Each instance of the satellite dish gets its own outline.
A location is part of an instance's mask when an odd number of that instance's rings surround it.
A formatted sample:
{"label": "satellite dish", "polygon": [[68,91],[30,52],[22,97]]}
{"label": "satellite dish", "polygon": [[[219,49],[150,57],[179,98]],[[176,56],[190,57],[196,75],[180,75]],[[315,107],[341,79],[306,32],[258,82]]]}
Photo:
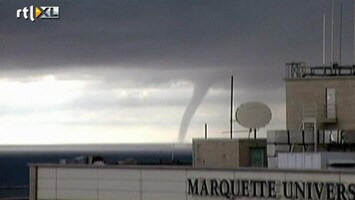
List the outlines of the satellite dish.
{"label": "satellite dish", "polygon": [[242,104],[237,108],[236,113],[236,121],[242,126],[249,129],[257,129],[263,127],[264,127],[270,122],[272,115],[270,108],[266,105],[262,103],[258,102],[247,102]]}

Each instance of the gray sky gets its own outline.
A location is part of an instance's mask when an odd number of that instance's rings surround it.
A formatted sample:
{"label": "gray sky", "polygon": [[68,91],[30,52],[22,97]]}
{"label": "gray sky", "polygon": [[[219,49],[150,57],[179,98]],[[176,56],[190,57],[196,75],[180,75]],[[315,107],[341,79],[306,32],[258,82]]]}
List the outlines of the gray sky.
{"label": "gray sky", "polygon": [[[193,117],[184,142],[190,142],[191,138],[203,136],[203,123],[210,123],[210,135],[214,137],[226,137],[220,132],[228,130],[229,108],[229,82],[231,74],[235,76],[235,107],[246,101],[258,100],[268,104],[273,112],[273,119],[267,128],[285,128],[284,89],[285,63],[291,61],[304,61],[311,65],[320,65],[322,60],[322,29],[323,13],[327,14],[327,44],[329,48],[331,0],[250,0],[182,1],[172,0],[58,1],[20,1],[6,0],[0,2],[0,123],[2,142],[6,144],[98,143],[131,142],[176,142],[182,117],[195,88],[208,87],[207,93]],[[343,0],[344,13],[343,48],[343,64],[352,64],[353,46],[353,0]],[[39,6],[56,5],[60,7],[60,19],[31,21],[16,18],[16,10],[31,5]],[[335,52],[338,52],[339,31],[336,30]],[[336,29],[338,25],[339,0],[337,5]],[[236,124],[236,129],[244,129]]]}

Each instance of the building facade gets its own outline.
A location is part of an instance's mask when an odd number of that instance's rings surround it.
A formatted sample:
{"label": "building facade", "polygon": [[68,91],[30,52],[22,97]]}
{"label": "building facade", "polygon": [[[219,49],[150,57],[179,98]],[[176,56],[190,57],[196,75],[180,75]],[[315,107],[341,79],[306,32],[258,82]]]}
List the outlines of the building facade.
{"label": "building facade", "polygon": [[303,123],[312,122],[312,117],[316,125],[317,129],[341,129],[345,131],[351,131],[355,130],[355,76],[337,76],[333,77],[322,77],[300,78],[290,78],[286,79],[286,114],[287,112],[286,126],[288,130],[300,130]]}
{"label": "building facade", "polygon": [[320,130],[329,130],[336,129],[350,132],[355,130],[355,66],[347,66],[341,67],[336,65],[330,66],[312,67],[308,67],[303,63],[288,63],[288,74],[285,80],[286,82],[286,114],[287,112],[286,124],[287,130],[294,131],[310,128]]}
{"label": "building facade", "polygon": [[317,200],[330,199],[337,199],[348,200],[355,199],[355,171],[316,170],[280,170],[247,168],[219,169],[169,166],[171,167],[157,166],[106,166],[84,165],[58,165],[38,164],[30,166],[31,176],[30,200],[170,200],[247,199],[313,199]]}
{"label": "building facade", "polygon": [[193,139],[193,166],[203,168],[201,167],[214,168],[227,168],[250,167],[267,167],[266,139],[222,139]]}

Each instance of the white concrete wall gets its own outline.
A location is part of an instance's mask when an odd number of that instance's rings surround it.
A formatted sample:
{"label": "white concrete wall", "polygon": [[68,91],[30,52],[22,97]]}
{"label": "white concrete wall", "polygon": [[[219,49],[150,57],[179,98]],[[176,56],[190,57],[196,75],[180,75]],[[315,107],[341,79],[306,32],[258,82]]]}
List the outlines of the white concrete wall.
{"label": "white concrete wall", "polygon": [[209,140],[201,139],[193,139],[193,149],[194,153],[193,158],[193,163],[195,167],[216,167],[214,168],[223,167],[228,167],[232,168],[240,166],[240,141],[236,139],[233,140],[229,139],[207,139]]}
{"label": "white concrete wall", "polygon": [[37,191],[37,199],[44,200],[54,199],[71,200],[77,199],[88,200],[116,200],[120,199],[125,200],[138,200],[142,199],[146,200],[169,199],[169,200],[180,199],[186,199],[186,170],[159,170],[117,169],[91,168],[87,169],[77,168],[44,168],[38,168]]}
{"label": "white concrete wall", "polygon": [[351,173],[347,172],[321,171],[294,171],[243,169],[228,170],[218,169],[203,169],[167,167],[128,167],[124,168],[120,167],[99,167],[91,166],[75,167],[55,165],[50,166],[42,165],[37,166],[31,166],[37,168],[37,199],[40,200],[187,200],[210,199],[225,199],[222,197],[208,197],[192,196],[187,194],[187,178],[222,179],[238,179],[288,181],[303,181],[342,182],[346,183],[354,182],[355,178],[355,171]]}
{"label": "white concrete wall", "polygon": [[281,169],[326,169],[327,166],[322,166],[322,164],[321,153],[315,153],[307,152],[305,153],[279,153],[278,156],[278,168]]}
{"label": "white concrete wall", "polygon": [[141,180],[142,178],[140,170],[136,170],[124,169],[120,170],[104,169],[97,169],[91,168],[87,169],[75,168],[39,168],[37,173],[38,177],[37,199],[70,199],[95,200],[100,199],[111,200],[111,199],[118,200],[116,198],[129,200],[140,199],[141,192]]}
{"label": "white concrete wall", "polygon": [[325,169],[330,168],[329,163],[340,163],[344,164],[349,163],[355,163],[355,153],[349,152],[298,152],[296,153],[278,153],[278,163],[277,168],[282,169]]}

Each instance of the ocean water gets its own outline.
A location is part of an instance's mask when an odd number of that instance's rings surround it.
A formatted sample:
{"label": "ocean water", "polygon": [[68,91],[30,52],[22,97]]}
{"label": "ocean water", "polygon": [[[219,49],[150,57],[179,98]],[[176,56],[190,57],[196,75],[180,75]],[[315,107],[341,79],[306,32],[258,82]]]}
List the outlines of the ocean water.
{"label": "ocean water", "polygon": [[112,151],[102,152],[93,152],[88,151],[84,152],[24,152],[2,153],[0,155],[0,199],[7,199],[13,197],[25,197],[20,199],[27,199],[28,195],[29,171],[28,163],[59,163],[59,159],[67,159],[69,160],[81,156],[87,156],[98,155],[103,157],[108,164],[116,164],[120,161],[128,159],[133,159],[142,165],[170,165],[174,164],[185,165],[192,165],[192,155],[191,151],[178,151],[173,153],[168,151],[153,151],[147,152],[143,151],[125,152],[116,152]]}

